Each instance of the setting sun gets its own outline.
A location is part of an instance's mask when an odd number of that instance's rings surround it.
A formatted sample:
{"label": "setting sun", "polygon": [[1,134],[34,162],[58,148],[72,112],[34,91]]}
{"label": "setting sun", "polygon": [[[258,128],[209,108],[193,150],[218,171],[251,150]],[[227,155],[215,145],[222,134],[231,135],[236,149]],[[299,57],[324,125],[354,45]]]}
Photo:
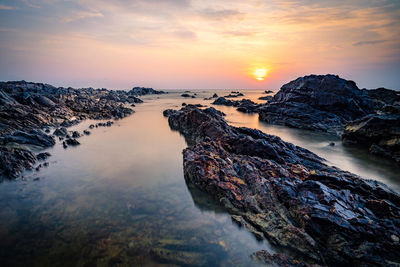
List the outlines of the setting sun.
{"label": "setting sun", "polygon": [[253,73],[254,76],[256,80],[263,81],[265,77],[267,74],[267,69],[265,68],[256,68]]}

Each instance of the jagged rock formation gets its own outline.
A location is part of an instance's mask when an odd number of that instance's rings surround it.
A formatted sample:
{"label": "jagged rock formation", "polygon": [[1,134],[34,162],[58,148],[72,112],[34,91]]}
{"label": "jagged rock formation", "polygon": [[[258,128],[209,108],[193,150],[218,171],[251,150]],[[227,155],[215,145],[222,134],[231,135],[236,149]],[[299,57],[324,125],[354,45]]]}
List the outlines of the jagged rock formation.
{"label": "jagged rock formation", "polygon": [[375,181],[362,179],[356,175],[326,165],[320,157],[305,149],[283,141],[279,137],[266,134],[254,129],[233,127],[228,125],[215,109],[211,108],[201,110],[193,106],[188,106],[178,110],[167,110],[163,113],[167,117],[171,128],[180,132],[185,136],[190,146],[183,151],[185,180],[215,197],[232,215],[232,219],[245,227],[259,238],[267,238],[271,243],[284,250],[289,257],[278,255],[269,256],[261,252],[257,255],[275,264],[280,262],[295,266],[300,262],[333,266],[387,266],[400,264],[400,196],[382,183]]}

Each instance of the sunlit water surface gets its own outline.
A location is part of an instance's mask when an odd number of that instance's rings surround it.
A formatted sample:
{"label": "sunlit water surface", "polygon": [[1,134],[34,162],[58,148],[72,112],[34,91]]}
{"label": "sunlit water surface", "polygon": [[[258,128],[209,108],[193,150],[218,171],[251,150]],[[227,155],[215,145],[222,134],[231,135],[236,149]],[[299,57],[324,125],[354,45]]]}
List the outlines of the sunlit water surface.
{"label": "sunlit water surface", "polygon": [[[257,265],[248,257],[252,253],[262,249],[275,252],[269,243],[257,241],[252,235],[232,222],[228,213],[218,206],[214,200],[205,194],[186,185],[183,175],[181,151],[186,147],[184,138],[175,131],[171,131],[166,118],[162,117],[162,111],[168,108],[180,108],[182,102],[210,105],[211,101],[202,99],[216,92],[223,96],[229,91],[213,90],[196,90],[197,98],[184,99],[179,95],[183,92],[171,92],[167,95],[143,97],[144,103],[134,108],[136,113],[129,117],[115,122],[113,126],[92,129],[92,135],[80,137],[81,146],[65,149],[59,144],[48,150],[52,155],[48,160],[51,165],[38,171],[28,172],[15,181],[6,181],[0,184],[0,256],[3,266],[149,266],[178,265],[246,266]],[[241,114],[231,107],[214,106],[227,114],[226,119],[233,125],[257,128],[267,133],[278,135],[284,140],[304,147],[327,159],[327,163],[366,177],[383,181],[397,190],[400,188],[399,169],[389,160],[383,160],[369,155],[363,150],[343,147],[338,137],[265,124],[258,120],[258,115]],[[246,97],[259,102],[258,97],[263,96],[262,91],[242,90]],[[86,121],[72,128],[83,131],[94,121]],[[327,145],[332,141],[337,144],[333,147]]]}

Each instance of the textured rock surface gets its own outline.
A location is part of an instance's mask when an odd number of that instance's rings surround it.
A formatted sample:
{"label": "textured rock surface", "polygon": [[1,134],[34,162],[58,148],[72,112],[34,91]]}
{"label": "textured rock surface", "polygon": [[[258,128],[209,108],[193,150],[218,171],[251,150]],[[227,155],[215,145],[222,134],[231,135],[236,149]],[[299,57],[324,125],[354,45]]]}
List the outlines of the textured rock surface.
{"label": "textured rock surface", "polygon": [[353,120],[374,112],[374,104],[364,91],[360,90],[353,81],[348,81],[333,75],[310,75],[301,77],[282,86],[279,92],[273,98],[270,102],[260,109],[260,119],[273,124],[279,124],[297,128],[333,132],[337,132],[343,130],[344,124],[349,121]]}
{"label": "textured rock surface", "polygon": [[257,130],[229,126],[220,116],[210,109],[200,110],[192,105],[179,111],[169,110],[164,112],[168,119],[171,128],[177,130],[183,134],[191,146],[183,151],[185,181],[213,195],[232,215],[232,219],[244,226],[259,238],[265,237],[273,244],[282,249],[289,258],[278,255],[271,256],[270,260],[275,261],[289,259],[285,264],[296,266],[298,262],[336,266],[384,266],[400,263],[400,247],[398,239],[400,235],[400,196],[382,183],[363,179],[353,174],[325,165],[320,157],[305,149],[283,141],[278,137],[265,134]]}
{"label": "textured rock surface", "polygon": [[[370,153],[391,158],[400,164],[400,112],[398,114],[394,113],[390,114],[373,114],[348,123],[342,136],[342,139],[345,144],[357,145],[366,147],[369,149]],[[400,111],[400,105],[398,110]]]}
{"label": "textured rock surface", "polygon": [[[1,159],[3,163],[0,170],[0,180],[6,177],[16,177],[23,169],[30,168],[36,159],[30,151],[32,146],[44,148],[55,145],[54,137],[48,135],[51,127],[58,127],[53,134],[61,137],[68,136],[67,127],[76,124],[85,119],[116,119],[125,117],[133,113],[133,109],[127,108],[124,104],[139,103],[141,100],[133,95],[156,93],[146,89],[136,89],[130,92],[88,88],[79,89],[56,87],[47,84],[19,81],[15,82],[0,82],[0,146],[2,150]],[[70,133],[75,139],[80,133]]]}

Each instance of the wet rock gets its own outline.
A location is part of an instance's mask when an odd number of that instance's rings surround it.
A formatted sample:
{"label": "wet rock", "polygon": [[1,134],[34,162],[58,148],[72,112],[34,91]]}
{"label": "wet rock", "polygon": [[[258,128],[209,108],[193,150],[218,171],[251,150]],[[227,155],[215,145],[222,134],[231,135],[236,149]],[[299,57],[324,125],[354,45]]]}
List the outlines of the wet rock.
{"label": "wet rock", "polygon": [[342,79],[337,76],[328,74],[329,75],[312,75],[301,77],[282,86],[280,90],[264,107],[260,108],[259,115],[260,120],[273,124],[278,124],[296,128],[337,133],[342,131],[346,122],[359,118],[368,114],[374,113],[374,106],[373,102],[363,91],[358,88],[354,82]]}
{"label": "wet rock", "polygon": [[265,264],[269,266],[278,267],[284,266],[297,267],[309,267],[313,266],[316,267],[321,265],[311,264],[313,265],[311,265],[292,258],[282,254],[277,254],[271,255],[268,251],[264,250],[253,253],[252,256],[251,254],[252,259],[261,263]]}
{"label": "wet rock", "polygon": [[0,144],[5,145],[12,143],[24,145],[32,145],[42,147],[44,147],[42,148],[54,146],[55,142],[54,138],[46,134],[39,130],[33,129],[28,132],[17,130],[15,131],[11,134],[6,134],[0,137]]}
{"label": "wet rock", "polygon": [[59,136],[66,136],[68,133],[67,129],[64,127],[60,127],[62,128],[57,128],[53,133],[54,135]]}
{"label": "wet rock", "polygon": [[23,170],[28,169],[32,169],[36,159],[35,155],[31,152],[27,150],[0,146],[0,179],[2,180],[6,178],[15,178],[19,176]]}
{"label": "wet rock", "polygon": [[167,93],[163,91],[159,91],[152,89],[154,88],[137,87],[133,87],[128,93],[128,94],[142,96],[142,95],[157,94],[164,94]]}
{"label": "wet rock", "polygon": [[355,145],[365,147],[369,150],[370,153],[381,156],[391,158],[400,165],[400,115],[396,114],[371,114],[360,119],[352,121],[346,124],[344,132],[342,136],[342,140],[345,145]]}
{"label": "wet rock", "polygon": [[72,136],[73,138],[77,138],[81,137],[81,134],[79,132],[75,131],[72,132]]}
{"label": "wet rock", "polygon": [[73,146],[75,146],[80,145],[79,141],[78,141],[75,139],[66,139],[65,143],[68,145]]}
{"label": "wet rock", "polygon": [[257,98],[260,100],[265,100],[270,101],[274,98],[271,96],[264,96]]}
{"label": "wet rock", "polygon": [[42,161],[46,160],[47,158],[51,156],[52,155],[48,152],[43,152],[36,155],[37,160]]}
{"label": "wet rock", "polygon": [[268,257],[271,261],[295,263],[290,259],[298,259],[300,264],[317,264],[335,266],[368,266],[394,264],[400,264],[400,245],[393,241],[392,235],[400,236],[400,195],[382,183],[376,181],[363,179],[356,175],[325,164],[323,159],[305,149],[283,141],[279,137],[266,134],[258,130],[228,125],[220,115],[190,106],[177,110],[168,110],[168,121],[172,129],[177,130],[184,135],[190,147],[183,151],[185,182],[208,193],[217,200],[246,228],[260,232],[272,243],[285,252],[285,260],[279,255]]}

